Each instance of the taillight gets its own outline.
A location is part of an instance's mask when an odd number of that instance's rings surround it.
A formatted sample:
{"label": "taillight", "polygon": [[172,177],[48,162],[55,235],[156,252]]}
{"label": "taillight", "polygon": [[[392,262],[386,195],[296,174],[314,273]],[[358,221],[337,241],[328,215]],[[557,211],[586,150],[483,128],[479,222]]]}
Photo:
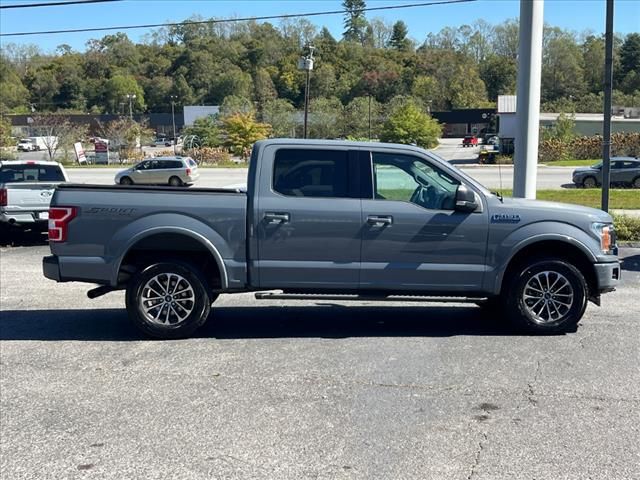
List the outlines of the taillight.
{"label": "taillight", "polygon": [[48,233],[50,243],[51,242],[66,242],[68,231],[68,225],[71,220],[77,216],[77,207],[51,207],[49,210]]}
{"label": "taillight", "polygon": [[191,175],[191,170],[190,168],[186,168],[186,175],[189,176]]}
{"label": "taillight", "polygon": [[0,206],[7,206],[8,199],[8,195],[6,187],[2,189],[0,189]]}

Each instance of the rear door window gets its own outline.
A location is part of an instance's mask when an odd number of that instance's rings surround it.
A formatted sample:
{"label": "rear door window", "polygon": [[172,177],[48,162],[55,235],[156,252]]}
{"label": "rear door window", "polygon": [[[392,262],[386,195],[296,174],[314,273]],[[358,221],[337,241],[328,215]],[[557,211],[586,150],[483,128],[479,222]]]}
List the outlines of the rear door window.
{"label": "rear door window", "polygon": [[349,177],[348,152],[335,150],[293,149],[281,149],[276,152],[274,163],[273,190],[283,195],[297,197],[308,197],[337,198],[349,197],[348,187],[349,183]]}
{"label": "rear door window", "polygon": [[60,167],[53,165],[5,165],[0,168],[0,183],[35,182],[62,182],[66,180]]}

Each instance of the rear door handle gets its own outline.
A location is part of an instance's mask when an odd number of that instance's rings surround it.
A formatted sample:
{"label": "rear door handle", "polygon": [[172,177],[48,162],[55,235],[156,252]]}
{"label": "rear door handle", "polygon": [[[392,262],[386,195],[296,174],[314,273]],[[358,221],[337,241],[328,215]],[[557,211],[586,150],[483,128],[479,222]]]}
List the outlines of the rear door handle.
{"label": "rear door handle", "polygon": [[290,214],[285,212],[266,212],[264,215],[264,219],[271,223],[288,223],[290,220]]}
{"label": "rear door handle", "polygon": [[369,225],[381,227],[382,226],[388,225],[392,225],[393,221],[393,217],[392,216],[382,215],[384,216],[376,215],[371,215],[367,217],[367,222]]}

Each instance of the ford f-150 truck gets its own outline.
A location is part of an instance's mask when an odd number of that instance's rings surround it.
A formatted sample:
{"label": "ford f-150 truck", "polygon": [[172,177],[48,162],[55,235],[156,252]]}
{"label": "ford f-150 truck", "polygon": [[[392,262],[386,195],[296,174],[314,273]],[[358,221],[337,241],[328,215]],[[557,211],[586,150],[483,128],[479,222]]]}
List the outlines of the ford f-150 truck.
{"label": "ford f-150 truck", "polygon": [[219,294],[254,291],[260,299],[346,299],[473,302],[508,318],[522,328],[538,333],[575,331],[589,300],[599,305],[601,293],[613,290],[621,278],[612,218],[603,211],[579,206],[500,197],[434,154],[413,146],[378,143],[274,139],[255,143],[249,163],[247,189],[184,189],[165,187],[60,185],[54,194],[49,215],[50,256],[43,258],[44,276],[59,282],[76,281],[100,284],[88,293],[91,298],[118,289],[126,289],[126,305],[130,318],[144,332],[156,338],[187,337],[206,321],[212,304]]}

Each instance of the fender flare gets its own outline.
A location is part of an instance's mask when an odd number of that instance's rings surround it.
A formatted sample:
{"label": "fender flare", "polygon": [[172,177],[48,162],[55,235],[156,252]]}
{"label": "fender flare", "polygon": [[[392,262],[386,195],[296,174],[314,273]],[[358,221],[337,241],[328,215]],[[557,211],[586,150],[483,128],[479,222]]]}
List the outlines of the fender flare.
{"label": "fender flare", "polygon": [[173,233],[188,236],[198,241],[211,253],[215,260],[221,275],[221,289],[225,291],[228,287],[228,277],[227,270],[222,257],[219,251],[211,241],[203,235],[190,229],[174,226],[162,226],[160,227],[152,227],[141,231],[133,236],[127,243],[124,248],[122,253],[114,264],[114,268],[112,274],[112,284],[116,286],[118,275],[122,262],[127,254],[136,243],[153,235],[165,233]]}

